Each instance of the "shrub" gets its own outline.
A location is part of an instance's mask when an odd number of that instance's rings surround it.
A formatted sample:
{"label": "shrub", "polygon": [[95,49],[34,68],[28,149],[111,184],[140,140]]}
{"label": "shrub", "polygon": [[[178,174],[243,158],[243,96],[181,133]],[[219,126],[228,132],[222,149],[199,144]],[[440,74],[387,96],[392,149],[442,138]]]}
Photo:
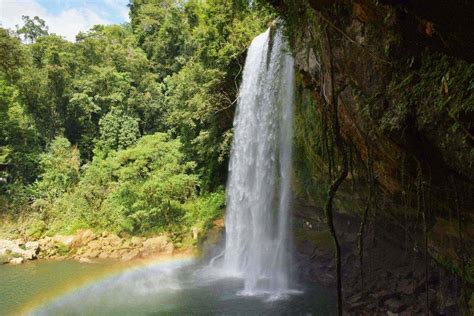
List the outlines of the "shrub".
{"label": "shrub", "polygon": [[78,184],[74,189],[55,201],[51,210],[51,218],[55,219],[56,223],[52,223],[52,229],[62,231],[71,227],[88,227],[111,230],[118,232],[142,233],[178,229],[186,212],[185,204],[196,197],[196,188],[199,183],[197,175],[193,174],[194,162],[184,162],[180,141],[176,139],[172,140],[166,134],[158,133],[141,138],[137,144],[127,149],[115,152],[110,152],[106,158],[96,158],[85,170]]}

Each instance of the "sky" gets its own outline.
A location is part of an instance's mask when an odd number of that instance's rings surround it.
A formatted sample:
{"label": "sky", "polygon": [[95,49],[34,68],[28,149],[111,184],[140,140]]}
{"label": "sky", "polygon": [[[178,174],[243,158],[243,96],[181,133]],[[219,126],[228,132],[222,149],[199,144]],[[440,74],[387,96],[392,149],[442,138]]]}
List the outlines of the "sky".
{"label": "sky", "polygon": [[92,26],[98,24],[112,24],[128,22],[129,21],[127,4],[130,0],[0,0],[0,23],[1,27],[15,29],[15,25],[23,26],[22,15],[27,15],[31,17],[38,16],[46,21],[50,33],[54,33],[62,36],[70,41],[74,41],[77,33],[88,30]]}

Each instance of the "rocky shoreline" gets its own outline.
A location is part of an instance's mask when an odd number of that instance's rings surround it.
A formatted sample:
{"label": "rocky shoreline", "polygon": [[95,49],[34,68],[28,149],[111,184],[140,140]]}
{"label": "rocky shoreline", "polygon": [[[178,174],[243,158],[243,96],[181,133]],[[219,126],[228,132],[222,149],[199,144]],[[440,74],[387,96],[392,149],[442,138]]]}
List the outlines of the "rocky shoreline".
{"label": "rocky shoreline", "polygon": [[151,257],[162,254],[170,255],[177,251],[174,244],[166,234],[159,235],[147,238],[134,236],[124,238],[112,233],[105,232],[97,234],[90,230],[80,230],[74,235],[57,235],[30,241],[19,239],[14,240],[0,239],[0,264],[21,264],[30,260],[42,259],[57,260],[73,259],[84,263],[88,263],[92,262],[96,259],[112,259],[126,261],[135,259]]}
{"label": "rocky shoreline", "polygon": [[212,224],[205,232],[197,228],[192,228],[190,236],[186,237],[190,243],[188,247],[173,243],[172,239],[169,234],[164,233],[147,237],[131,236],[121,237],[116,234],[108,232],[95,233],[90,229],[79,230],[73,235],[63,235],[47,236],[36,240],[16,239],[0,239],[0,264],[21,264],[28,261],[37,259],[58,260],[77,260],[84,263],[90,263],[96,260],[108,259],[126,261],[150,258],[164,255],[191,254],[195,255],[197,250],[204,255],[221,240],[224,227],[224,218],[218,218]]}

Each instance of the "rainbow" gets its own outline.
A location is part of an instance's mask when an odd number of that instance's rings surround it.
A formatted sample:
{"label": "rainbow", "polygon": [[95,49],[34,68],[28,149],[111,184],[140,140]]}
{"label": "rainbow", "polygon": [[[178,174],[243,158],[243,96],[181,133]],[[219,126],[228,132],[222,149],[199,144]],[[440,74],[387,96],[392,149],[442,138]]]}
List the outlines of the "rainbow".
{"label": "rainbow", "polygon": [[[148,266],[157,265],[164,265],[172,263],[191,262],[197,257],[194,253],[179,253],[181,254],[165,255],[161,255],[144,259],[138,259],[127,262],[113,261],[108,265],[106,270],[102,271],[98,271],[73,280],[73,281],[40,294],[34,297],[29,303],[13,314],[14,315],[29,315],[43,308],[50,303],[64,296],[69,295],[92,284],[97,283],[120,274],[135,270],[138,270]],[[90,265],[95,263],[86,263]]]}

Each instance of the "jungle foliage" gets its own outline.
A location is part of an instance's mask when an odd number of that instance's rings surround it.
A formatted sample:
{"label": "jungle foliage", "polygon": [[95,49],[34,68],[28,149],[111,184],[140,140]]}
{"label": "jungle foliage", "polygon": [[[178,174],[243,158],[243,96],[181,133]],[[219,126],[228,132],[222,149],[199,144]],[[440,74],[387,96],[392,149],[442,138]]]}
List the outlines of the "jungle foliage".
{"label": "jungle foliage", "polygon": [[262,5],[230,0],[190,1],[171,0],[149,1],[135,0],[130,3],[130,24],[108,26],[97,25],[86,32],[79,33],[73,43],[49,32],[47,26],[40,17],[23,17],[24,25],[16,30],[0,29],[0,163],[4,166],[0,175],[4,180],[1,185],[0,216],[26,223],[28,235],[73,231],[83,227],[135,234],[145,234],[156,231],[184,231],[194,226],[205,226],[219,215],[224,203],[223,185],[226,175],[226,166],[232,133],[232,122],[238,86],[247,48],[252,38],[263,30],[271,16],[270,10]]}

